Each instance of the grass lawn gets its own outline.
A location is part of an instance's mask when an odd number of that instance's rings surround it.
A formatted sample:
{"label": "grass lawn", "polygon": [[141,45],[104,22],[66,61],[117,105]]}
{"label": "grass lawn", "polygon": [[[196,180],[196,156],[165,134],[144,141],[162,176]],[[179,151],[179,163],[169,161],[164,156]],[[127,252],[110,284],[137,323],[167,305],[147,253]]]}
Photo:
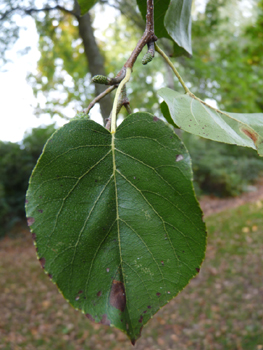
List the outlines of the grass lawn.
{"label": "grass lawn", "polygon": [[125,335],[118,331],[106,326],[93,324],[80,313],[74,310],[63,298],[41,269],[36,257],[30,234],[26,228],[16,228],[16,232],[0,241],[0,349],[9,350],[91,350],[103,349],[124,350],[129,349],[152,350],[263,350],[263,202],[259,201],[211,216],[207,218],[208,234],[208,246],[206,258],[199,275],[168,305],[158,312],[155,316],[145,327],[135,347],[131,346]]}

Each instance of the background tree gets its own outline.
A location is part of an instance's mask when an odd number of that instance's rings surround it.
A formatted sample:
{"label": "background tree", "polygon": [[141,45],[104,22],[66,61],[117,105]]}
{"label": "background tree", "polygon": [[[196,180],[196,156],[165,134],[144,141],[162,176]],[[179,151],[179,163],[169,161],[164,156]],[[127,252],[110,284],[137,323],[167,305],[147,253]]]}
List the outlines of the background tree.
{"label": "background tree", "polygon": [[[103,54],[101,54],[94,36],[89,13],[81,17],[79,7],[76,1],[69,4],[63,1],[53,1],[43,2],[41,7],[38,7],[34,1],[27,2],[7,1],[2,5],[0,21],[2,32],[1,45],[2,43],[2,60],[5,60],[4,53],[18,37],[19,29],[16,25],[13,19],[15,14],[19,14],[22,16],[30,15],[35,19],[37,28],[40,36],[39,46],[41,51],[48,54],[41,58],[38,66],[43,68],[43,75],[41,78],[41,82],[49,86],[49,91],[55,87],[57,92],[62,85],[69,94],[72,93],[72,82],[64,83],[71,66],[72,55],[69,55],[69,52],[79,36],[81,38],[90,73],[93,75],[98,74],[105,74]],[[109,94],[105,99],[100,102],[101,113],[104,119],[109,117],[112,102]],[[81,84],[85,75],[87,74],[87,64],[85,64],[85,70],[79,70],[74,72],[73,81],[79,85],[76,86],[85,86],[85,83]],[[60,97],[54,96],[57,105],[68,105],[68,96],[61,97],[62,93]],[[104,89],[97,84],[94,91],[98,94]],[[80,61],[78,54],[75,58],[79,64],[83,61],[83,57]],[[66,45],[62,48],[60,44],[60,40]],[[58,109],[55,113],[62,114]],[[74,25],[68,25],[75,20]],[[62,28],[57,28],[60,22]],[[51,112],[51,110],[47,107],[46,111]],[[47,14],[43,20],[43,13]],[[65,32],[65,28],[70,29]],[[80,46],[77,41],[76,46]],[[44,85],[43,90],[47,90]]]}
{"label": "background tree", "polygon": [[[29,81],[34,89],[36,96],[45,96],[46,104],[38,104],[37,113],[57,114],[63,117],[67,116],[68,107],[72,107],[76,110],[81,110],[87,101],[91,99],[94,94],[98,95],[104,88],[98,84],[91,84],[91,77],[96,74],[116,74],[119,68],[129,54],[127,47],[127,41],[131,44],[136,41],[143,29],[144,23],[136,7],[136,0],[100,1],[97,6],[102,10],[110,6],[122,13],[111,26],[111,33],[107,32],[107,43],[95,38],[92,26],[92,11],[83,17],[79,17],[79,9],[76,3],[72,2],[55,1],[43,2],[41,6],[37,7],[34,1],[3,1],[0,24],[2,36],[0,41],[2,61],[6,50],[12,46],[20,33],[13,15],[30,16],[35,19],[39,38],[39,48],[41,55],[38,65],[38,75],[29,75]],[[243,4],[236,0],[227,1],[217,1],[211,0],[207,2],[205,14],[200,13],[193,7],[195,15],[192,28],[194,54],[192,59],[182,58],[176,59],[175,64],[185,68],[183,74],[199,96],[216,100],[221,108],[230,108],[234,111],[261,111],[261,102],[262,83],[259,52],[261,43],[261,33],[262,1],[252,1],[251,16],[246,16],[246,9]],[[140,67],[139,61],[136,66],[136,79],[134,79],[133,98],[147,108],[147,99],[151,107],[154,98],[156,81],[171,80],[171,75],[166,73],[166,67],[162,62],[158,77],[151,75],[148,67]],[[100,103],[103,119],[108,118],[111,110],[112,102],[109,94]],[[138,90],[137,80],[142,84],[147,84],[148,96],[143,96]],[[168,41],[162,40],[165,49],[172,54],[172,48]],[[169,82],[170,86],[178,83],[175,79]],[[146,98],[143,102],[142,96]]]}

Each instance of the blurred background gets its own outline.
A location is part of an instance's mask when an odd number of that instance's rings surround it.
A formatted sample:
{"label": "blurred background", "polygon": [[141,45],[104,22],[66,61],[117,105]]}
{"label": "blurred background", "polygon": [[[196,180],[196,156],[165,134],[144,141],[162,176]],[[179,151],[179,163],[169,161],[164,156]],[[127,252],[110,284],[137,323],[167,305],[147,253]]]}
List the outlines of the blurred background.
{"label": "blurred background", "polygon": [[[111,329],[92,324],[69,307],[38,267],[25,225],[24,200],[30,174],[46,141],[56,129],[85,108],[105,87],[90,82],[93,75],[100,74],[116,76],[144,31],[144,24],[134,0],[102,0],[80,20],[73,15],[78,9],[76,2],[59,0],[2,0],[0,4],[0,91],[1,107],[0,130],[0,241],[0,304],[4,316],[0,322],[0,349],[106,349],[127,349],[132,348],[121,334]],[[195,188],[207,215],[213,213],[207,220],[209,236],[208,255],[200,275],[162,312],[146,328],[135,349],[217,349],[258,350],[263,349],[262,237],[262,186],[263,162],[253,150],[213,142],[182,132],[180,136],[186,144],[192,158]],[[180,57],[171,59],[193,93],[212,105],[231,112],[252,113],[263,113],[263,0],[194,0],[192,11],[192,36],[193,58]],[[182,92],[177,79],[171,74],[170,69],[158,55],[146,67],[140,63],[146,49],[136,62],[127,91],[133,111],[146,111],[162,117],[157,90],[165,85]],[[110,114],[114,95],[109,95],[92,109],[91,118],[103,125]],[[172,44],[167,40],[160,40],[160,45],[168,55],[172,53]],[[218,202],[221,210],[231,202],[235,208],[215,215]],[[215,210],[206,211],[212,199]],[[118,124],[128,114],[119,114]],[[245,202],[247,197],[250,202],[243,207],[238,205]],[[232,202],[221,198],[236,197]]]}

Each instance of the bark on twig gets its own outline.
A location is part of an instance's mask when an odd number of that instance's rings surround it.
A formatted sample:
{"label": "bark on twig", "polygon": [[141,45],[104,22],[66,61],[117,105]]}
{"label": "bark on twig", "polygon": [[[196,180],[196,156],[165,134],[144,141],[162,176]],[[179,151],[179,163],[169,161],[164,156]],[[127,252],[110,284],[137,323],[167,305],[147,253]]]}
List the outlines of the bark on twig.
{"label": "bark on twig", "polygon": [[[88,114],[91,109],[93,108],[96,103],[100,101],[112,91],[117,88],[117,85],[113,85],[115,86],[111,86],[104,91],[102,93],[95,97],[95,98],[84,111],[85,114]],[[108,118],[109,117],[105,118],[105,125],[107,122]]]}

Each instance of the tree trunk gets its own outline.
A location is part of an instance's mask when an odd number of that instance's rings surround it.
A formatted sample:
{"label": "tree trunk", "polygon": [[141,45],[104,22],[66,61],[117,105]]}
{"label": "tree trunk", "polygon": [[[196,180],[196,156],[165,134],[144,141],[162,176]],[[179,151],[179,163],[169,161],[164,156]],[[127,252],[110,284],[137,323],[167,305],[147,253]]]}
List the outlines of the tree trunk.
{"label": "tree trunk", "polygon": [[[83,16],[78,18],[79,26],[79,32],[80,36],[83,41],[84,48],[86,57],[88,62],[89,70],[92,76],[97,75],[106,75],[104,64],[104,60],[102,55],[96,42],[94,35],[94,31],[92,27],[89,12]],[[102,116],[103,117],[104,125],[106,125],[106,119],[109,118],[111,111],[113,102],[112,98],[109,94],[102,99],[101,99],[99,103]],[[95,84],[95,89],[96,95],[98,95],[105,90],[105,85]]]}

